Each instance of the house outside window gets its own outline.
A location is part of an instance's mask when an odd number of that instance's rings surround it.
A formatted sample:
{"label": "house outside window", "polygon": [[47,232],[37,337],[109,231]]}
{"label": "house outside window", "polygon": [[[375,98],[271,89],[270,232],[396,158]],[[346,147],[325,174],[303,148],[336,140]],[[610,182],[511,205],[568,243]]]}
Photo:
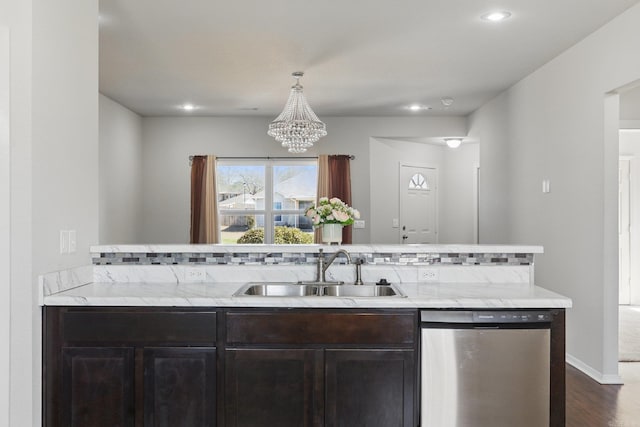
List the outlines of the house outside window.
{"label": "house outside window", "polygon": [[305,209],[315,203],[317,188],[317,161],[296,159],[288,160],[257,160],[253,159],[225,160],[218,160],[216,171],[219,219],[221,240],[224,244],[243,243],[311,243],[313,238],[313,228],[310,220],[304,216]]}

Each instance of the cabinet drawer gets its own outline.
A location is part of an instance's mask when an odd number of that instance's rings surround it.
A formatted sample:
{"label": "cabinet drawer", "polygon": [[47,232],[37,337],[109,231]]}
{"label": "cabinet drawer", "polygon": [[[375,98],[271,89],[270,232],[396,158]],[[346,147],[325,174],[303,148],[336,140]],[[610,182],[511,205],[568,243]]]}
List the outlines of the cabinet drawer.
{"label": "cabinet drawer", "polygon": [[149,345],[185,345],[216,346],[216,312],[178,312],[94,311],[69,311],[62,312],[62,326],[63,340],[68,343],[113,343],[117,345],[129,345],[134,344]]}
{"label": "cabinet drawer", "polygon": [[416,338],[417,318],[415,312],[345,312],[293,312],[284,313],[264,312],[229,312],[226,319],[227,333],[227,343],[232,344],[316,344],[401,345],[412,346]]}

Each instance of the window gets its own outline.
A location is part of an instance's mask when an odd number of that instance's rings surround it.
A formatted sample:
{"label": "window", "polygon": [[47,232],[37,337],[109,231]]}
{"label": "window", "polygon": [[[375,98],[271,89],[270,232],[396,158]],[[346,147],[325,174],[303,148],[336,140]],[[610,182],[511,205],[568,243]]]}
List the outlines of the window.
{"label": "window", "polygon": [[315,203],[317,187],[317,161],[296,159],[288,160],[221,160],[217,164],[217,183],[219,220],[222,243],[230,244],[237,243],[313,243],[313,228],[309,219],[304,216],[305,209]]}
{"label": "window", "polygon": [[429,184],[425,177],[422,174],[418,173],[413,175],[409,183],[409,189],[422,190],[429,190]]}

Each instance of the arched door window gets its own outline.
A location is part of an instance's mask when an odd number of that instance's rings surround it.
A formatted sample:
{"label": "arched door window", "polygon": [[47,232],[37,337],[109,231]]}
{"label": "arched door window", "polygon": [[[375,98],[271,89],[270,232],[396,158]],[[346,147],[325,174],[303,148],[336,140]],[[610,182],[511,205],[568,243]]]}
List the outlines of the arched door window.
{"label": "arched door window", "polygon": [[429,184],[426,178],[421,173],[417,173],[412,176],[412,177],[409,182],[409,189],[414,190],[429,190]]}

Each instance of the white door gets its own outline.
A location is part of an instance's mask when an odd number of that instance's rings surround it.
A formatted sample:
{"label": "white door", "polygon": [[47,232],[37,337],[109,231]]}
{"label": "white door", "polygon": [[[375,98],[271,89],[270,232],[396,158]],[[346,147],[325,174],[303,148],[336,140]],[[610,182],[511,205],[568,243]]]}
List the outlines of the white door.
{"label": "white door", "polygon": [[401,243],[438,243],[437,218],[437,168],[404,165],[400,164],[400,193]]}
{"label": "white door", "polygon": [[619,251],[619,304],[630,304],[630,202],[630,160],[622,158],[619,162]]}

